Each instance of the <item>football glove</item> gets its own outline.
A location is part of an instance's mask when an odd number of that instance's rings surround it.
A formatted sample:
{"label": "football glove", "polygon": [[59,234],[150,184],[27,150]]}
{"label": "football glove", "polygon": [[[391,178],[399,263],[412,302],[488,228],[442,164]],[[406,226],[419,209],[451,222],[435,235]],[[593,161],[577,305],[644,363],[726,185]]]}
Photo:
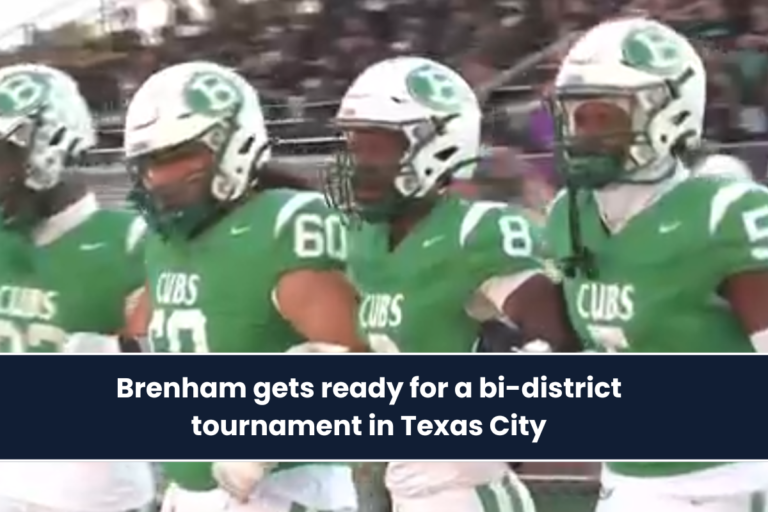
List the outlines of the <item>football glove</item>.
{"label": "football glove", "polygon": [[139,353],[149,351],[146,348],[147,343],[145,339],[123,335],[118,336],[118,342],[121,353]]}
{"label": "football glove", "polygon": [[250,495],[256,486],[269,472],[275,465],[275,463],[252,461],[223,461],[219,462],[214,462],[212,466],[212,475],[221,489],[238,501],[242,503],[246,503]]}
{"label": "football glove", "polygon": [[308,341],[292,347],[285,352],[290,353],[343,353],[350,352],[348,348],[337,344],[322,342],[310,342]]}
{"label": "football glove", "polygon": [[486,320],[481,325],[479,338],[475,345],[474,352],[487,352],[502,353],[506,352],[519,353],[547,353],[552,352],[552,348],[547,342],[540,340],[526,341],[525,336],[513,322],[505,319]]}
{"label": "football glove", "polygon": [[551,345],[547,342],[542,340],[535,340],[527,343],[518,349],[513,349],[513,352],[528,353],[549,353],[553,352]]}

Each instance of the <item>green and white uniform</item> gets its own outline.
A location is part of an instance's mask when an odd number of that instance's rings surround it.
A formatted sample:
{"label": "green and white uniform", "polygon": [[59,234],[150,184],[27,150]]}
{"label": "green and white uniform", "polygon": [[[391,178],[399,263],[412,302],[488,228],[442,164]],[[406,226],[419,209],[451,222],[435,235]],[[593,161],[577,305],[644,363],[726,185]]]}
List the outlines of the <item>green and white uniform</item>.
{"label": "green and white uniform", "polygon": [[[768,195],[763,187],[747,181],[700,177],[688,179],[665,194],[650,208],[633,218],[620,232],[610,235],[603,226],[594,196],[586,193],[579,197],[580,227],[584,244],[594,252],[599,275],[596,281],[581,277],[565,280],[565,291],[571,320],[590,350],[648,352],[754,352],[755,348],[734,316],[718,297],[717,289],[728,276],[744,271],[768,269],[768,251],[764,245],[768,240]],[[554,202],[548,223],[548,241],[556,259],[566,258],[570,250],[570,234],[568,226],[568,196],[562,195]]]}
{"label": "green and white uniform", "polygon": [[[580,227],[583,242],[595,255],[597,278],[590,281],[581,275],[563,280],[570,320],[586,344],[585,349],[600,352],[755,352],[755,341],[748,336],[718,293],[718,289],[728,276],[747,271],[768,269],[768,189],[739,178],[701,176],[684,179],[630,219],[620,231],[609,234],[603,223],[595,195],[585,192],[578,196]],[[768,466],[764,463],[693,462],[609,462],[603,478],[606,488],[617,488],[611,500],[620,512],[631,512],[633,500],[648,509],[648,499],[637,500],[634,489],[649,496],[646,486],[654,486],[654,492],[679,496],[721,496],[725,490],[734,495],[741,491],[749,492],[768,488]],[[546,232],[547,243],[557,261],[570,255],[569,195],[561,194],[552,205]],[[729,501],[723,497],[723,511],[746,512],[749,508],[739,508],[746,498],[742,496]],[[696,508],[686,501],[683,507]]]}
{"label": "green and white uniform", "polygon": [[94,196],[88,196],[40,227],[33,238],[14,231],[0,230],[0,341],[0,352],[59,352],[63,350],[67,332],[90,332],[110,335],[118,332],[125,323],[125,299],[144,283],[142,244],[145,222],[127,212],[98,209]]}
{"label": "green and white uniform", "polygon": [[[67,332],[84,332],[113,335],[124,326],[125,299],[144,283],[142,248],[143,221],[131,213],[100,209],[94,196],[88,195],[41,225],[31,237],[5,230],[0,231],[0,352],[55,353],[66,350]],[[6,512],[34,507],[50,510],[120,512],[145,506],[154,496],[154,486],[149,464],[141,462],[10,462],[0,462],[0,511]]]}
{"label": "green and white uniform", "polygon": [[498,316],[504,299],[528,277],[541,270],[541,263],[536,257],[539,237],[535,229],[521,211],[500,203],[470,202],[448,195],[435,208],[394,250],[390,250],[387,229],[381,225],[367,224],[349,233],[348,273],[362,297],[358,317],[358,328],[373,350],[379,352],[471,352],[476,341],[480,321]]}
{"label": "green and white uniform", "polygon": [[[504,299],[527,278],[541,270],[541,263],[536,257],[540,239],[531,224],[521,211],[500,203],[470,202],[448,195],[400,243],[394,250],[390,250],[387,228],[377,224],[366,224],[350,232],[347,271],[362,297],[357,326],[373,350],[379,352],[471,352],[476,341],[480,321],[498,316]],[[506,511],[533,512],[534,504],[526,488],[503,462],[389,462],[386,474],[386,484],[397,510],[403,512],[435,512],[449,510],[464,512]]]}
{"label": "green and white uniform", "polygon": [[300,269],[342,269],[345,250],[344,230],[338,217],[328,211],[319,195],[282,190],[274,190],[259,193],[193,240],[164,240],[158,236],[150,236],[147,245],[147,269],[153,308],[149,331],[149,339],[156,352],[283,352],[304,340],[283,318],[275,307],[272,294],[283,274]]}
{"label": "green and white uniform", "polygon": [[[339,217],[327,209],[320,194],[280,190],[260,191],[193,240],[164,239],[155,234],[148,236],[146,251],[147,272],[153,310],[148,335],[153,350],[159,352],[228,352],[241,353],[284,352],[304,340],[278,312],[273,297],[273,292],[283,274],[300,269],[342,269],[346,251],[346,239]],[[256,490],[265,495],[289,496],[295,502],[313,509],[336,510],[355,506],[350,466],[343,463],[280,463]],[[170,496],[177,508],[197,508],[208,500],[224,499],[222,491],[213,491],[212,497],[188,496],[178,488],[193,491],[210,491],[217,488],[211,474],[211,462],[164,463],[164,472],[176,486]]]}

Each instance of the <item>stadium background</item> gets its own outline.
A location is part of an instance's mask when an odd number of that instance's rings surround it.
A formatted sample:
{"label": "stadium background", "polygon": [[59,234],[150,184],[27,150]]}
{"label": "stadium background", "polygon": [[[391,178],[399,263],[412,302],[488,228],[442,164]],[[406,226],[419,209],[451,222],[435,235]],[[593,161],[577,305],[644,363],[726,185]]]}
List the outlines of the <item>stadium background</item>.
{"label": "stadium background", "polygon": [[[99,7],[62,20],[58,7],[0,35],[0,44],[8,38],[22,43],[0,54],[0,65],[27,61],[46,62],[74,74],[97,116],[101,138],[100,145],[77,170],[107,204],[123,206],[128,184],[120,159],[121,125],[125,102],[144,78],[166,65],[191,59],[208,59],[238,68],[261,91],[271,134],[279,139],[274,155],[293,171],[313,180],[330,160],[340,141],[327,125],[347,84],[366,65],[385,56],[412,53],[435,57],[458,68],[485,101],[484,140],[488,151],[485,160],[471,180],[457,185],[461,193],[520,203],[539,213],[558,187],[549,150],[552,138],[550,121],[540,102],[561,56],[572,36],[602,19],[641,10],[675,26],[696,41],[709,71],[707,134],[719,150],[747,161],[757,179],[764,180],[768,163],[768,5],[765,0],[449,0],[119,0],[100,0]],[[599,496],[595,464],[531,463],[520,467],[541,512],[588,512]],[[381,479],[383,464],[365,464],[355,466],[363,512],[377,512],[387,510]],[[151,2],[163,12],[163,21],[148,27],[141,23],[143,9]]]}

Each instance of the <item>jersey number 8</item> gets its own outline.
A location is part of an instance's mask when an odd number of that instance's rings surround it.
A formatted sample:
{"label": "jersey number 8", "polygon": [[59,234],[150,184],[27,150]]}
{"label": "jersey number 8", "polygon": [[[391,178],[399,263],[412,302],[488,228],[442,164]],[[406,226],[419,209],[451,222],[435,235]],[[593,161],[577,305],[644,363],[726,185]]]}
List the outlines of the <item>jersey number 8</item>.
{"label": "jersey number 8", "polygon": [[499,217],[498,225],[502,235],[502,246],[504,253],[511,257],[528,257],[532,255],[533,251],[533,241],[529,223],[524,217],[509,215]]}
{"label": "jersey number 8", "polygon": [[329,216],[324,218],[317,214],[305,213],[297,216],[295,220],[295,227],[294,248],[295,254],[302,258],[314,258],[326,255],[334,259],[344,261],[347,253],[345,230],[340,218],[336,216]]}

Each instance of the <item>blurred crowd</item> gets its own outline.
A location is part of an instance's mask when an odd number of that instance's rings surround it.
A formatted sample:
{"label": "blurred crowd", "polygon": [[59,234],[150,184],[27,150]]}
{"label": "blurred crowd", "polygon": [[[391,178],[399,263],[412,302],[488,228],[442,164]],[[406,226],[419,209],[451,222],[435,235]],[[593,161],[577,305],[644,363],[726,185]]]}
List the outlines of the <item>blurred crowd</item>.
{"label": "blurred crowd", "polygon": [[[169,64],[192,59],[209,59],[238,68],[262,91],[272,134],[297,144],[284,144],[282,151],[292,153],[328,151],[327,118],[334,113],[338,99],[352,78],[373,61],[396,54],[419,54],[437,58],[456,67],[482,93],[500,74],[531,56],[530,63],[494,85],[487,102],[486,144],[493,149],[479,176],[486,178],[486,194],[500,193],[493,176],[505,176],[504,193],[519,189],[535,198],[544,197],[554,178],[551,162],[545,155],[552,140],[550,120],[540,101],[564,48],[559,42],[605,18],[641,10],[678,28],[698,44],[710,71],[708,137],[723,142],[767,139],[768,124],[768,0],[204,0],[207,14],[203,17],[182,0],[167,0],[171,12],[168,23],[149,34],[132,27],[132,13],[123,9],[121,27],[98,39],[61,47],[34,44],[3,57],[8,60],[43,60],[71,71],[80,82],[95,111],[102,117],[104,146],[117,147],[120,143],[119,127],[125,102],[148,75]],[[525,179],[509,180],[510,168]],[[537,158],[521,160],[520,154],[538,154]],[[536,176],[532,186],[527,176]]]}

